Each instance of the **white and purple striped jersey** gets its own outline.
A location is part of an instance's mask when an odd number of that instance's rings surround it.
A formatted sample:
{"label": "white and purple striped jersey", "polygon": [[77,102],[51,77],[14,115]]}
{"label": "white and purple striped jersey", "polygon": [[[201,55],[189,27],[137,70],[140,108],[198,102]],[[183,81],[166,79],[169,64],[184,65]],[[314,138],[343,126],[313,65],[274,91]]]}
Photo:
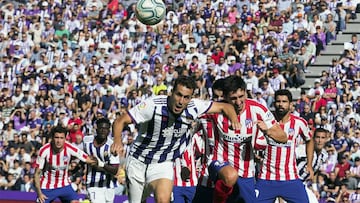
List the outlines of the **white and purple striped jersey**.
{"label": "white and purple striped jersey", "polygon": [[[309,176],[309,174],[306,169],[307,165],[307,159],[305,151],[306,149],[301,150],[304,152],[303,156],[297,156],[296,161],[297,161],[297,165],[299,177],[302,181],[306,181]],[[314,173],[317,173],[323,164],[326,163],[326,162],[328,158],[328,154],[325,149],[322,149],[320,153],[319,154],[315,152],[314,153],[312,166]],[[305,148],[305,144],[301,147]],[[298,150],[296,150],[296,153],[298,153]]]}
{"label": "white and purple striped jersey", "polygon": [[185,110],[179,116],[172,113],[168,107],[168,97],[164,95],[160,95],[146,99],[137,105],[128,112],[133,121],[137,124],[139,124],[139,130],[138,135],[130,151],[130,155],[142,162],[146,164],[153,163],[159,163],[167,161],[172,161],[179,157],[183,153],[190,142],[190,139],[194,133],[196,120],[202,114],[206,113],[212,104],[212,101],[207,101],[196,99],[192,99]]}
{"label": "white and purple striped jersey", "polygon": [[[85,136],[83,140],[84,144],[84,150],[90,157],[91,155],[96,157],[106,164],[111,165],[119,165],[119,160],[120,160],[118,156],[114,156],[110,151],[110,147],[114,141],[109,138],[108,138],[106,143],[99,147],[95,147],[94,144],[94,136]],[[94,168],[88,165],[87,171],[86,182],[87,186],[90,187],[100,187],[113,188],[117,187],[117,179],[113,177],[113,175],[106,173],[102,171],[98,171]]]}

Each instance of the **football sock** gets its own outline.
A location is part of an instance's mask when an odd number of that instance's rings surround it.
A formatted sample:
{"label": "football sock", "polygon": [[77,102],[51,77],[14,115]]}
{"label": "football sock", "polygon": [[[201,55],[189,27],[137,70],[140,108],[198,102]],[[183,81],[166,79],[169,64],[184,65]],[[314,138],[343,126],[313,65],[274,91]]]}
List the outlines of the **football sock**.
{"label": "football sock", "polygon": [[226,203],[226,201],[229,195],[232,193],[233,187],[231,187],[227,186],[223,180],[217,180],[215,184],[214,192],[213,197],[213,203]]}

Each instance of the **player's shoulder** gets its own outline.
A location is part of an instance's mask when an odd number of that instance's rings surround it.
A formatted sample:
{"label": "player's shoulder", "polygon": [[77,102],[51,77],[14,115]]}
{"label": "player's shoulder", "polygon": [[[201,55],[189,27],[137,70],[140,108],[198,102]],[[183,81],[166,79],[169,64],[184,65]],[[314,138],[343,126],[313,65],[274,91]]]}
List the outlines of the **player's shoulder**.
{"label": "player's shoulder", "polygon": [[52,144],[48,143],[44,145],[39,149],[39,154],[40,156],[44,154],[44,152],[47,152],[45,151],[50,150],[51,146],[51,145]]}
{"label": "player's shoulder", "polygon": [[263,110],[264,111],[268,111],[267,107],[264,106],[264,105],[257,101],[253,99],[246,99],[245,101],[246,105],[247,105],[251,108],[259,108]]}
{"label": "player's shoulder", "polygon": [[192,98],[187,107],[188,108],[196,108],[200,106],[204,106],[205,108],[209,106],[209,105],[213,103],[213,101],[211,100],[205,100],[196,98]]}
{"label": "player's shoulder", "polygon": [[307,125],[307,121],[303,118],[299,116],[292,114],[291,113],[291,118],[300,122],[306,125]]}
{"label": "player's shoulder", "polygon": [[113,141],[112,137],[109,136],[108,135],[106,144],[111,145],[113,144]]}
{"label": "player's shoulder", "polygon": [[166,105],[167,103],[168,96],[164,95],[160,95],[152,97],[151,97],[143,102],[153,102],[155,106],[156,105]]}
{"label": "player's shoulder", "polygon": [[94,136],[92,135],[88,135],[83,137],[83,142],[85,143],[89,143],[93,142],[94,138]]}

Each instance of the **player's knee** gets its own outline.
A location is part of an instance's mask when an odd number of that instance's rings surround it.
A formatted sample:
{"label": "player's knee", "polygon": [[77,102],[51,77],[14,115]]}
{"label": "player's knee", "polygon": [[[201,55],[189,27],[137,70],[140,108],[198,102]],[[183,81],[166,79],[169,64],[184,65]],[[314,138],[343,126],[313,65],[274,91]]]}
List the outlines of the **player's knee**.
{"label": "player's knee", "polygon": [[219,173],[219,178],[223,180],[226,185],[231,186],[235,185],[237,181],[238,177],[238,173],[237,172],[233,167],[229,166],[226,166],[222,168]]}
{"label": "player's knee", "polygon": [[159,193],[161,194],[157,194],[156,193],[155,198],[156,203],[169,203],[171,199],[170,195],[163,193]]}

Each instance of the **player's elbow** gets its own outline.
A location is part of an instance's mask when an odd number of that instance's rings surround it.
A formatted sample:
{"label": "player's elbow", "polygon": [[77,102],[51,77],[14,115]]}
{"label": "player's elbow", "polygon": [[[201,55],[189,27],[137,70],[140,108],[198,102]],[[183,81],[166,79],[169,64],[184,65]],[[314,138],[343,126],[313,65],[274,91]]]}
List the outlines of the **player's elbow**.
{"label": "player's elbow", "polygon": [[281,131],[281,133],[279,133],[280,137],[279,135],[279,140],[278,141],[282,143],[287,143],[288,139],[288,138],[285,132]]}

